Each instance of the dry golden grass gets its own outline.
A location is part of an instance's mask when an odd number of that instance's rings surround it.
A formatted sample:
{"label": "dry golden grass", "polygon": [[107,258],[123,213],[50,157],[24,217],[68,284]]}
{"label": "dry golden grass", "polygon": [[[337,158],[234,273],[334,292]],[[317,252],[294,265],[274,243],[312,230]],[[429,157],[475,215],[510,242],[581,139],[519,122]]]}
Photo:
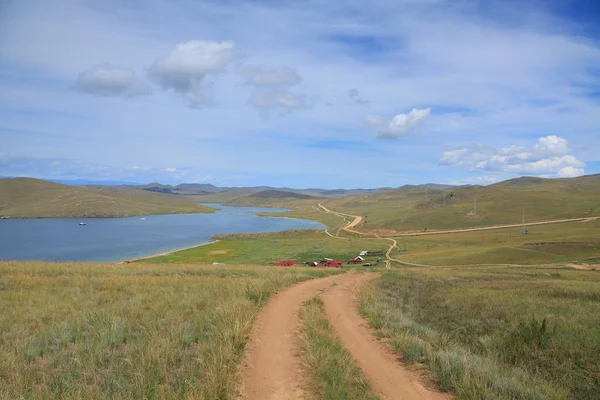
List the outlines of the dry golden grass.
{"label": "dry golden grass", "polygon": [[581,271],[559,268],[519,267],[456,267],[440,269],[405,269],[387,273],[363,291],[361,297],[361,311],[381,336],[387,338],[393,350],[408,363],[423,363],[428,366],[441,389],[454,391],[459,399],[600,399],[600,334],[600,271]]}
{"label": "dry golden grass", "polygon": [[75,187],[29,178],[0,179],[0,215],[15,218],[85,217],[118,217],[157,214],[198,213],[214,212],[214,209],[198,205],[186,198],[134,189],[107,187],[99,188]]}
{"label": "dry golden grass", "polygon": [[202,399],[225,399],[235,397],[238,366],[250,328],[259,309],[273,292],[293,283],[339,271],[298,268],[293,269],[250,266],[169,266],[90,264],[64,264],[25,262],[2,262],[0,266],[0,392],[0,398],[86,399],[175,398]]}

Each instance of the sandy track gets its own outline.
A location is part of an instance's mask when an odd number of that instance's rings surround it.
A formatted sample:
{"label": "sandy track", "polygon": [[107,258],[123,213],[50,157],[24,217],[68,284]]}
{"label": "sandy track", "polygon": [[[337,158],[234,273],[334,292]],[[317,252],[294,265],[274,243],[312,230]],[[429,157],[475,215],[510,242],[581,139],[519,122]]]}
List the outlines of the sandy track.
{"label": "sandy track", "polygon": [[569,264],[565,264],[565,266],[580,270],[600,270],[600,264],[581,264],[567,263]]}
{"label": "sandy track", "polygon": [[[371,233],[357,231],[351,228],[361,223],[362,217],[338,212],[329,209],[322,205],[323,201],[317,204],[324,212],[329,213],[343,217],[354,217],[353,221],[341,229],[343,230],[364,236],[369,236],[383,240],[388,240],[392,241],[386,253],[386,268],[390,270],[390,263],[393,261],[405,265],[423,267],[440,267],[426,264],[422,264],[404,261],[390,257],[391,251],[397,247],[397,242],[393,237],[422,236],[426,235],[447,234],[491,230],[516,227],[542,225],[564,223],[572,223],[577,222],[582,223],[595,221],[600,219],[600,216],[540,221],[521,224],[498,225],[483,227],[477,227],[442,231],[412,232],[399,233],[388,236],[383,236]],[[516,264],[470,264],[470,266],[490,266],[494,265],[499,266],[503,265],[510,266],[519,266]],[[585,266],[574,267],[575,264],[569,264],[568,266],[579,269],[591,269],[595,266],[588,268]],[[558,265],[554,263],[546,265]]]}
{"label": "sandy track", "polygon": [[372,333],[367,323],[359,314],[357,301],[359,288],[363,284],[377,276],[377,274],[353,274],[329,289],[322,296],[326,314],[337,335],[361,368],[365,376],[369,380],[377,394],[385,399],[418,400],[426,400],[449,399],[450,395],[431,390],[420,383],[418,374],[403,367],[382,342],[378,341]]}
{"label": "sandy track", "polygon": [[383,344],[377,341],[358,311],[356,301],[357,292],[361,285],[378,276],[377,273],[360,274],[348,273],[304,282],[287,289],[273,297],[261,312],[253,328],[242,371],[241,398],[249,400],[275,400],[300,399],[306,397],[303,388],[304,377],[300,366],[298,341],[299,321],[298,312],[306,300],[322,292],[327,316],[342,342],[354,357],[377,392],[385,399],[401,399],[405,400],[428,399],[445,399],[450,397],[425,388],[419,381],[419,376],[403,367]]}
{"label": "sandy track", "polygon": [[302,399],[303,392],[301,387],[302,376],[297,355],[299,351],[296,338],[299,326],[298,312],[304,302],[319,292],[332,286],[333,282],[338,283],[350,278],[350,273],[307,281],[291,287],[276,295],[271,299],[259,315],[252,331],[242,373],[241,399],[272,400]]}
{"label": "sandy track", "polygon": [[319,203],[318,204],[318,205],[321,209],[327,213],[329,213],[340,216],[341,217],[350,217],[355,219],[349,223],[344,227],[342,229],[347,231],[352,232],[359,234],[362,234],[362,232],[356,231],[352,229],[354,227],[358,225],[362,221],[362,217],[334,211],[331,210],[322,205],[323,201]]}

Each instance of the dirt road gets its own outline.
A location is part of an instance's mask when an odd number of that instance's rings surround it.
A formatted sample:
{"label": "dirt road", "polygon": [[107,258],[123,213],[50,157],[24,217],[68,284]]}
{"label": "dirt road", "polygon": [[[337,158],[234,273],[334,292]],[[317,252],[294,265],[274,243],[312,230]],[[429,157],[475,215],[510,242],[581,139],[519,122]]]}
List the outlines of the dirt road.
{"label": "dirt road", "polygon": [[[494,226],[468,228],[442,231],[416,232],[410,232],[400,233],[390,236],[382,236],[370,233],[358,231],[350,228],[356,227],[362,221],[362,217],[334,211],[323,206],[323,201],[317,205],[325,212],[345,217],[352,217],[354,220],[341,229],[343,230],[364,236],[370,236],[379,239],[392,241],[386,253],[386,268],[389,269],[391,261],[397,262],[406,265],[424,267],[433,267],[430,265],[408,262],[393,258],[390,255],[392,250],[397,247],[397,241],[392,237],[422,236],[426,235],[447,234],[489,230],[529,226],[564,223],[581,222],[590,222],[600,219],[600,216],[552,220],[533,222],[522,224],[494,225]],[[512,265],[510,264],[497,264],[500,265]],[[588,269],[579,267],[578,269]]]}
{"label": "dirt road", "polygon": [[420,382],[418,374],[405,368],[397,361],[397,357],[390,352],[384,344],[376,339],[365,321],[359,314],[357,300],[360,286],[378,275],[376,274],[354,274],[328,290],[322,296],[326,314],[338,337],[352,355],[377,394],[384,399],[413,400],[427,400],[448,399],[452,397],[427,388]]}
{"label": "dirt road", "polygon": [[351,228],[356,226],[362,221],[362,217],[343,213],[331,210],[322,205],[323,201],[317,205],[326,212],[341,216],[354,218],[354,221],[353,221],[341,229],[361,235],[376,236],[380,238],[397,237],[422,236],[442,234],[448,234],[469,232],[500,229],[529,226],[576,222],[590,222],[600,219],[600,216],[590,217],[584,217],[541,221],[525,223],[496,225],[480,227],[467,228],[421,232],[399,232],[393,235],[379,236],[364,232],[357,231]]}
{"label": "dirt road", "polygon": [[362,217],[343,213],[330,210],[321,204],[325,201],[318,203],[318,205],[321,209],[327,213],[329,213],[343,217],[350,217],[355,219],[349,223],[344,227],[341,229],[351,232],[362,234],[362,232],[359,232],[352,229],[354,227],[358,225],[362,221]]}
{"label": "dirt road", "polygon": [[[340,229],[350,232],[363,235],[372,236],[377,239],[384,239],[377,235],[366,233],[367,234],[351,229],[356,226],[362,221],[362,217],[333,211],[327,208],[321,202],[317,204],[324,212],[329,213],[343,217],[351,217],[355,219]],[[391,258],[390,254],[393,248],[397,247],[397,243],[395,239],[389,238],[384,238],[393,242],[389,247],[385,255],[386,257],[386,269],[391,269],[390,262],[392,261],[396,261],[395,259]],[[332,235],[326,230],[325,233],[332,237],[337,237]]]}
{"label": "dirt road", "polygon": [[356,360],[375,389],[385,399],[400,399],[407,400],[448,398],[429,390],[420,383],[417,375],[403,368],[385,346],[377,341],[358,311],[355,299],[361,285],[378,276],[378,273],[347,273],[339,275],[307,281],[287,289],[273,297],[261,312],[252,330],[248,351],[243,364],[241,394],[241,399],[252,400],[281,400],[306,398],[302,388],[305,378],[300,367],[298,341],[299,320],[298,313],[304,301],[324,291],[323,299],[327,316],[341,340]]}
{"label": "dirt road", "polygon": [[264,308],[258,317],[252,331],[243,371],[241,392],[243,399],[269,400],[300,399],[303,393],[301,387],[302,378],[297,356],[298,350],[296,340],[299,324],[298,312],[304,301],[315,295],[321,290],[331,287],[333,283],[343,281],[347,275],[340,275],[307,281],[292,287],[274,296]]}

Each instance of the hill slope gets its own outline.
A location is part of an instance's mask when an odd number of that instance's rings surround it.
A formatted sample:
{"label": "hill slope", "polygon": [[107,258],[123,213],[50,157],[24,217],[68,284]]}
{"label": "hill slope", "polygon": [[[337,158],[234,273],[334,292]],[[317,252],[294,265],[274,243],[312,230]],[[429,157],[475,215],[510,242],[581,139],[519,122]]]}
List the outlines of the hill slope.
{"label": "hill slope", "polygon": [[0,180],[0,215],[15,218],[85,217],[116,217],[157,214],[194,213],[212,212],[210,208],[198,205],[190,201],[172,196],[121,187],[75,187],[29,178],[8,178]]}
{"label": "hill slope", "polygon": [[372,195],[328,200],[325,204],[334,210],[362,216],[365,220],[359,230],[388,231],[462,228],[503,224],[520,224],[524,212],[526,223],[554,219],[600,216],[600,175],[591,175],[574,178],[550,179],[523,177],[488,186],[466,186],[448,190],[440,190],[417,188],[401,188]]}
{"label": "hill slope", "polygon": [[260,199],[280,199],[284,198],[301,199],[318,199],[317,197],[309,195],[291,192],[282,191],[278,190],[265,190],[259,192],[248,195],[248,197]]}

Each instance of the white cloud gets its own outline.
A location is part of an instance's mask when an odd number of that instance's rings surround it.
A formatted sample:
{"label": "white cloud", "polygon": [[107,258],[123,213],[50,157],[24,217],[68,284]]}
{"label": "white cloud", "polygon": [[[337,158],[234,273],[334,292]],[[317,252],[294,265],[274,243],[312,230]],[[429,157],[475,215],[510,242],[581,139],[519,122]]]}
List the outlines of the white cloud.
{"label": "white cloud", "polygon": [[170,168],[165,168],[164,171],[167,172],[177,172],[177,169],[172,167],[168,167]]}
{"label": "white cloud", "polygon": [[263,67],[249,66],[242,69],[242,73],[246,79],[246,84],[253,87],[248,103],[252,106],[261,110],[262,115],[266,117],[271,109],[280,109],[288,113],[295,110],[308,109],[313,107],[316,101],[303,93],[294,93],[288,88],[298,84],[303,80],[295,69],[287,66],[273,67]]}
{"label": "white cloud", "polygon": [[149,87],[138,80],[135,75],[134,71],[130,69],[113,66],[109,64],[101,64],[80,73],[75,84],[75,88],[81,92],[104,96],[121,96],[128,97],[150,93]]}
{"label": "white cloud", "polygon": [[376,135],[377,138],[388,139],[396,139],[407,135],[412,132],[428,118],[431,112],[431,108],[419,109],[413,109],[408,114],[399,114],[391,119],[387,119],[383,116],[371,115],[367,117],[363,124],[364,127],[377,129],[378,131]]}
{"label": "white cloud", "polygon": [[307,109],[313,107],[316,101],[316,100],[308,98],[308,96],[304,94],[297,94],[285,89],[257,89],[252,92],[249,102],[254,107],[265,110],[280,108],[289,112],[300,109]]}
{"label": "white cloud", "polygon": [[584,174],[584,169],[582,168],[577,168],[570,166],[561,169],[557,172],[557,176],[563,178],[575,177],[580,176]]}
{"label": "white cloud", "polygon": [[189,41],[177,45],[168,56],[159,58],[152,64],[148,72],[151,79],[166,89],[171,89],[184,95],[191,105],[200,107],[212,104],[212,95],[210,91],[212,83],[207,81],[207,77],[223,72],[233,59],[234,43],[230,41],[219,42],[205,41]]}
{"label": "white cloud", "polygon": [[266,87],[289,86],[295,85],[301,82],[303,80],[295,69],[287,66],[271,67],[248,66],[243,68],[241,72],[246,79],[245,84],[258,87]]}
{"label": "white cloud", "polygon": [[498,171],[515,174],[526,174],[565,177],[584,175],[584,163],[572,155],[566,139],[556,136],[545,136],[538,139],[537,143],[532,146],[515,146],[500,148],[477,146],[446,150],[439,161],[441,165],[464,167],[472,170],[489,171]]}
{"label": "white cloud", "polygon": [[[168,165],[191,165],[203,172],[218,164],[226,173],[213,172],[218,180],[242,170],[257,176],[255,184],[266,183],[270,157],[233,156],[234,149],[222,143],[238,143],[245,153],[260,154],[265,149],[285,154],[318,140],[364,142],[364,133],[354,127],[367,114],[389,116],[388,123],[395,114],[429,106],[435,111],[421,128],[428,134],[412,138],[408,147],[380,141],[371,142],[373,159],[331,170],[331,175],[309,175],[311,166],[290,164],[281,167],[282,180],[309,185],[338,185],[340,176],[353,176],[343,184],[396,186],[400,183],[439,181],[449,170],[430,167],[438,161],[443,147],[476,142],[499,149],[516,143],[532,145],[547,132],[568,139],[579,160],[587,162],[586,172],[596,172],[594,161],[600,161],[600,106],[593,92],[599,81],[594,69],[600,63],[600,41],[578,20],[572,20],[568,14],[554,15],[540,2],[522,2],[516,14],[509,4],[495,4],[493,16],[477,2],[444,0],[441,8],[426,2],[412,0],[368,2],[349,0],[341,8],[330,2],[310,1],[300,8],[290,2],[238,2],[150,1],[142,7],[123,7],[121,0],[55,2],[32,0],[8,2],[0,28],[3,79],[0,85],[0,107],[7,110],[0,123],[2,149],[33,157],[49,155],[124,166],[139,165],[162,170]],[[235,74],[210,73],[196,81],[193,89],[177,95],[159,90],[143,101],[108,101],[62,89],[71,85],[79,73],[104,60],[133,69],[139,78],[158,56],[168,56],[177,43],[192,39],[233,40],[236,50],[226,68]],[[306,93],[336,104],[335,108],[324,106],[267,121],[261,120],[247,101],[255,86],[239,85],[245,81],[235,61],[239,49],[248,64],[270,66],[289,65],[303,77],[300,84],[278,88],[297,94]],[[199,106],[211,102],[211,80],[219,103],[201,115],[181,106],[185,97]],[[382,173],[400,159],[404,160],[404,176],[386,179]],[[317,159],[324,153],[317,147],[302,147],[307,158]],[[352,101],[365,95],[372,103],[361,108]],[[339,149],[341,160],[356,156],[350,149]],[[348,98],[349,88],[359,88],[359,97]],[[271,108],[271,113],[287,110]],[[261,104],[278,103],[272,99]]]}
{"label": "white cloud", "polygon": [[362,127],[366,129],[377,129],[375,130],[383,129],[389,122],[389,120],[382,116],[376,115],[370,115],[366,117],[366,118],[362,123]]}

